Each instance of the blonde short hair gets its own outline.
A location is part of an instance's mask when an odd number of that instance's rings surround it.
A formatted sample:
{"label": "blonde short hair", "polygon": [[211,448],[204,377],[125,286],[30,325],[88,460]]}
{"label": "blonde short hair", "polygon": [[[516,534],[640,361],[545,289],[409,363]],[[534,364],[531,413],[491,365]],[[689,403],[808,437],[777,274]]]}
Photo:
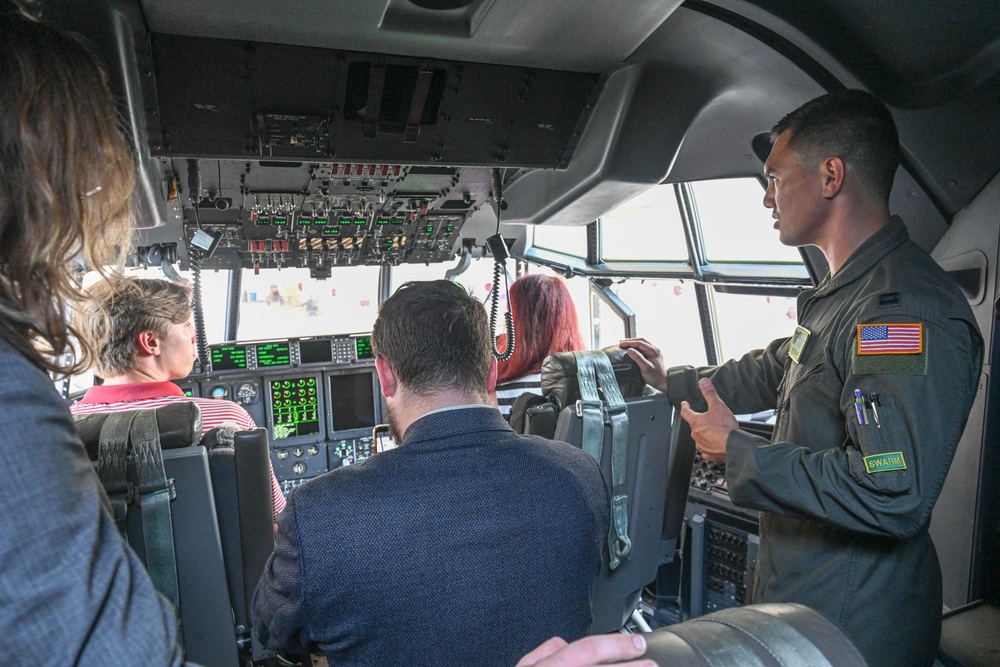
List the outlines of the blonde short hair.
{"label": "blonde short hair", "polygon": [[95,369],[101,377],[117,377],[133,369],[138,353],[138,337],[142,332],[150,331],[165,337],[172,325],[187,322],[192,316],[190,287],[165,280],[120,277],[116,279],[101,281],[88,288],[88,296],[74,316],[75,328],[95,354]]}

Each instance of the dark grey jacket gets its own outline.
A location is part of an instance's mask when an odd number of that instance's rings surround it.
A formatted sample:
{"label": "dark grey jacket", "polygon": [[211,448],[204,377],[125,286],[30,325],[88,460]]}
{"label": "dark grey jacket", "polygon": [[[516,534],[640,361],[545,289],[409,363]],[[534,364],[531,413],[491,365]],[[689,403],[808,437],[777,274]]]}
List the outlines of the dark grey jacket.
{"label": "dark grey jacket", "polygon": [[501,665],[509,667],[531,649],[556,634],[570,641],[586,634],[591,622],[591,598],[608,532],[608,496],[599,468],[588,454],[567,444],[514,433],[497,410],[483,406],[428,414],[409,425],[400,447],[310,480],[290,493],[286,510],[280,517],[275,551],[262,577],[254,599],[254,630],[265,646],[297,649],[315,642],[338,667],[354,665]]}
{"label": "dark grey jacket", "polygon": [[23,358],[6,342],[0,339],[0,401],[6,418],[0,432],[0,665],[40,664],[94,666],[115,665],[179,666],[183,660],[177,642],[175,612],[167,601],[158,595],[138,558],[120,537],[110,512],[110,505],[74,427],[69,411],[46,374]]}
{"label": "dark grey jacket", "polygon": [[[727,482],[733,503],[761,511],[761,547],[753,598],[755,602],[800,602],[823,612],[846,630],[873,667],[931,665],[938,642],[941,618],[941,576],[937,556],[927,530],[932,509],[943,484],[975,396],[984,349],[972,312],[954,281],[909,238],[904,223],[897,218],[866,241],[837,273],[798,297],[799,323],[811,332],[798,364],[789,358],[789,338],[715,368],[672,368],[666,375],[671,402],[687,400],[699,411],[706,406],[697,386],[698,377],[710,376],[722,398],[736,414],[778,408],[772,443],[738,430],[727,441]],[[923,323],[922,350],[919,354],[858,354],[858,325]],[[858,424],[855,388],[867,397],[878,393],[878,427],[871,407],[864,408],[870,423]]]}

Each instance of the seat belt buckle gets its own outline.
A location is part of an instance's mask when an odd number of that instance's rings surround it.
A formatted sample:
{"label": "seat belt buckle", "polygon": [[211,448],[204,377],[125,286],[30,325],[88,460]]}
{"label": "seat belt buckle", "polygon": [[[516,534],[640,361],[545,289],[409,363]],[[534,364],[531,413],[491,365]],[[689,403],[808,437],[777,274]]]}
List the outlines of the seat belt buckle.
{"label": "seat belt buckle", "polygon": [[[604,409],[604,404],[600,401],[586,401],[581,399],[576,401],[575,407],[576,415],[582,418],[586,410],[594,408],[599,409]],[[606,410],[604,412],[606,415]]]}
{"label": "seat belt buckle", "polygon": [[170,503],[175,500],[177,496],[174,478],[167,478],[162,485],[151,486],[140,488],[136,485],[129,484],[127,502],[131,504],[133,498],[136,505],[142,507],[142,499],[145,495],[157,493],[163,491],[167,491]]}
{"label": "seat belt buckle", "polygon": [[618,405],[608,407],[610,406],[605,405],[605,411],[609,418],[625,413],[626,409],[625,404],[623,403]]}

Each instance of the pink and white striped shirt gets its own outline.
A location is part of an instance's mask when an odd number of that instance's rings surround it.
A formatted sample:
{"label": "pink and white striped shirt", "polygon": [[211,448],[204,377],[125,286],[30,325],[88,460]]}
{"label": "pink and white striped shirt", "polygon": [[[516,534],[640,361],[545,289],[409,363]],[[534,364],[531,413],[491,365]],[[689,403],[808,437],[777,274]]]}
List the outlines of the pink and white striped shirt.
{"label": "pink and white striped shirt", "polygon": [[[192,401],[200,405],[203,421],[203,433],[227,421],[235,423],[239,430],[249,430],[257,427],[252,418],[242,407],[229,400],[187,397],[177,385],[171,382],[150,382],[103,386],[92,386],[81,400],[71,405],[69,410],[74,414],[88,414],[143,409],[152,409],[182,401]],[[275,517],[285,509],[286,500],[271,468],[271,491]]]}

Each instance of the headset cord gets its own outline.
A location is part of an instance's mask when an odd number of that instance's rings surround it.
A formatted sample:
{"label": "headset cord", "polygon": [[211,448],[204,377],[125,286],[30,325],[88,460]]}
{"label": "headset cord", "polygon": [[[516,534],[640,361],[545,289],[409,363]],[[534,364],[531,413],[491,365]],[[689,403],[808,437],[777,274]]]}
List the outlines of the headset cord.
{"label": "headset cord", "polygon": [[[509,302],[509,289],[505,261],[509,254],[506,245],[500,232],[501,211],[506,209],[507,205],[502,196],[502,180],[499,169],[493,168],[491,172],[491,181],[493,197],[496,203],[497,227],[497,234],[487,239],[486,244],[494,258],[494,272],[492,286],[492,301],[490,313],[490,329],[492,341],[492,354],[499,362],[507,361],[512,356],[515,346],[515,331],[513,318]],[[504,278],[505,296],[507,296],[507,309],[504,315],[505,325],[506,342],[504,352],[500,352],[497,346],[497,314],[499,306],[499,291],[501,274]]]}
{"label": "headset cord", "polygon": [[203,254],[201,249],[189,244],[189,261],[192,272],[192,306],[198,354],[203,370],[208,373],[212,371],[210,351],[208,347],[202,301],[201,278],[201,269]]}
{"label": "headset cord", "polygon": [[507,361],[513,355],[515,344],[515,333],[513,317],[509,307],[504,314],[505,324],[506,343],[504,351],[500,352],[497,346],[496,325],[499,302],[499,290],[501,273],[504,277],[505,294],[509,292],[506,271],[503,260],[494,262],[494,274],[492,286],[492,299],[490,317],[490,327],[493,343],[493,355],[500,361]]}

